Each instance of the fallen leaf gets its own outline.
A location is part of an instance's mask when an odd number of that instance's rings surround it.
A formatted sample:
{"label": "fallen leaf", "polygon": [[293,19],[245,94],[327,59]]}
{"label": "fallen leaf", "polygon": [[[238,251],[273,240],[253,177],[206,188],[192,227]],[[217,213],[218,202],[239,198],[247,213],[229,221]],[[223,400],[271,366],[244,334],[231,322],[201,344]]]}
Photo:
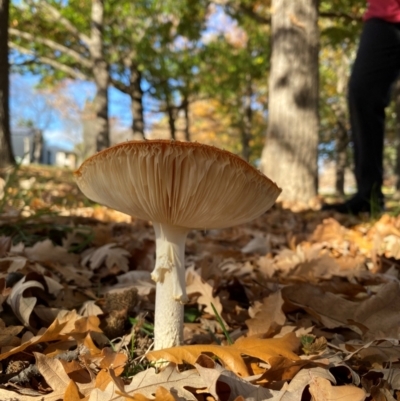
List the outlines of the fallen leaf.
{"label": "fallen leaf", "polygon": [[93,270],[97,269],[105,262],[107,268],[110,269],[115,265],[121,270],[125,272],[129,271],[129,262],[128,258],[130,254],[127,250],[117,247],[115,243],[111,243],[100,247],[96,249],[91,249],[85,252],[85,256],[83,258],[81,262],[82,266],[89,266]]}
{"label": "fallen leaf", "polygon": [[313,401],[361,401],[365,400],[367,395],[364,390],[357,387],[351,385],[333,386],[330,381],[322,377],[312,377],[309,388]]}
{"label": "fallen leaf", "polygon": [[286,320],[286,315],[283,313],[282,308],[284,302],[282,296],[281,291],[277,291],[268,297],[264,298],[262,303],[258,303],[255,307],[249,309],[249,313],[252,318],[245,321],[249,329],[248,335],[250,336],[258,334],[263,334],[267,333],[270,328],[272,324],[283,326]]}
{"label": "fallen leaf", "polygon": [[41,262],[54,262],[64,264],[77,264],[79,259],[79,255],[73,254],[68,252],[68,250],[60,246],[53,245],[50,239],[45,240],[37,243],[32,247],[25,248],[24,252],[29,259],[34,261]]}
{"label": "fallen leaf", "polygon": [[34,280],[25,281],[27,277],[23,277],[20,281],[13,286],[10,294],[7,300],[7,302],[10,306],[17,317],[26,327],[30,328],[30,318],[37,301],[37,297],[27,297],[23,295],[26,290],[31,290],[37,288],[43,291],[46,290],[42,283]]}
{"label": "fallen leaf", "polygon": [[197,399],[187,388],[199,389],[208,387],[207,385],[196,370],[188,370],[181,372],[179,372],[174,364],[168,366],[161,372],[157,374],[154,368],[151,368],[134,376],[131,383],[127,386],[125,388],[123,395],[128,396],[139,394],[152,397],[156,392],[157,388],[161,386],[168,390],[173,390],[176,395],[177,396],[189,401],[196,401]]}
{"label": "fallen leaf", "polygon": [[242,355],[248,355],[266,362],[273,356],[284,356],[290,359],[297,360],[300,358],[292,351],[296,351],[301,343],[294,333],[290,333],[281,338],[263,339],[256,336],[239,338],[233,345],[224,346],[214,345],[195,345],[181,346],[149,352],[146,356],[150,361],[165,360],[178,364],[185,362],[194,365],[201,354],[206,353],[211,353],[220,359],[224,364],[226,368],[244,377],[249,375],[248,369]]}
{"label": "fallen leaf", "polygon": [[187,294],[190,295],[197,293],[201,295],[197,298],[197,303],[205,306],[204,311],[214,316],[214,312],[211,306],[211,302],[214,305],[218,313],[221,315],[223,308],[220,300],[218,296],[213,296],[214,288],[209,282],[207,282],[203,279],[198,272],[199,271],[191,270],[186,280],[190,283],[186,289]]}

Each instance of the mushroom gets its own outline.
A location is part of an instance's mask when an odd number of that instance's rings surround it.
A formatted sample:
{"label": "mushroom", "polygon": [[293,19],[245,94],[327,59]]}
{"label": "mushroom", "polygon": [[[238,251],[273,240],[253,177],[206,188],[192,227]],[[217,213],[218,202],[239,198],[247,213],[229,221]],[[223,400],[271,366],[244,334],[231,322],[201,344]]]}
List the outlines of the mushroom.
{"label": "mushroom", "polygon": [[248,222],[260,216],[273,205],[281,190],[271,180],[238,156],[215,147],[197,143],[162,140],[146,140],[125,142],[106,149],[87,159],[75,173],[77,183],[82,192],[92,200],[132,216],[152,221],[156,238],[156,264],[151,276],[156,283],[155,328],[155,350],[179,345],[183,338],[183,305],[188,299],[186,294],[184,253],[187,234],[193,229],[212,229],[223,228]]}

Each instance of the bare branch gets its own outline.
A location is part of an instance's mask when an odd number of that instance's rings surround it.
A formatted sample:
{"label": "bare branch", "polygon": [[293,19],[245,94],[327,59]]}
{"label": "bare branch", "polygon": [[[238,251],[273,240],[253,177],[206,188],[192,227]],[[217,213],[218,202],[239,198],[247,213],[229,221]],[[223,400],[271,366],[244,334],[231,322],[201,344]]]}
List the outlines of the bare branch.
{"label": "bare branch", "polygon": [[86,75],[77,69],[67,66],[53,59],[46,57],[38,56],[31,50],[25,48],[12,42],[9,42],[9,47],[14,49],[23,54],[34,56],[37,62],[48,65],[56,69],[65,73],[71,77],[82,80],[90,80],[90,78]]}
{"label": "bare branch", "polygon": [[30,33],[21,31],[13,28],[9,28],[9,32],[11,35],[44,45],[54,50],[59,51],[69,56],[86,68],[91,69],[93,65],[91,61],[87,59],[77,52],[49,39],[38,37]]}
{"label": "bare branch", "polygon": [[112,77],[110,77],[110,81],[112,85],[113,86],[118,90],[123,93],[125,94],[129,94],[129,91],[127,86],[120,81]]}

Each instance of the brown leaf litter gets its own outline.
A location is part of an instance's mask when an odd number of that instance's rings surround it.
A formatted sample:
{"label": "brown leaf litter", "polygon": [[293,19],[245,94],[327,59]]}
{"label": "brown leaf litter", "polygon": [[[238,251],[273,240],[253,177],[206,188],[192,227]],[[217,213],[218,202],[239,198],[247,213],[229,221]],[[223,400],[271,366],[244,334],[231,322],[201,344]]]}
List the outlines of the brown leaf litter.
{"label": "brown leaf litter", "polygon": [[[152,351],[152,325],[154,316],[155,286],[150,277],[154,264],[154,234],[150,224],[89,203],[78,192],[67,171],[57,172],[22,169],[19,183],[9,187],[0,220],[0,400],[184,400],[279,400],[283,401],[304,400],[400,400],[400,217],[385,214],[375,221],[315,211],[294,212],[277,206],[252,223],[223,230],[194,231],[189,235],[186,246],[188,304],[185,308],[185,344],[171,349]],[[220,321],[228,332],[229,340]]]}

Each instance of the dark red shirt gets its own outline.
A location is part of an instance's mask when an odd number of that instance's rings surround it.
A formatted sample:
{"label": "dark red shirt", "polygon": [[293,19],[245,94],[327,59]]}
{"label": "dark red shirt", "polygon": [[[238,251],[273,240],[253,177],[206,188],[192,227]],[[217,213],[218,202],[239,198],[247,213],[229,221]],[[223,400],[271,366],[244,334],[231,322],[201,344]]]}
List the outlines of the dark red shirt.
{"label": "dark red shirt", "polygon": [[400,0],[367,0],[368,6],[367,10],[364,16],[364,21],[372,18],[379,18],[391,22],[400,22]]}

